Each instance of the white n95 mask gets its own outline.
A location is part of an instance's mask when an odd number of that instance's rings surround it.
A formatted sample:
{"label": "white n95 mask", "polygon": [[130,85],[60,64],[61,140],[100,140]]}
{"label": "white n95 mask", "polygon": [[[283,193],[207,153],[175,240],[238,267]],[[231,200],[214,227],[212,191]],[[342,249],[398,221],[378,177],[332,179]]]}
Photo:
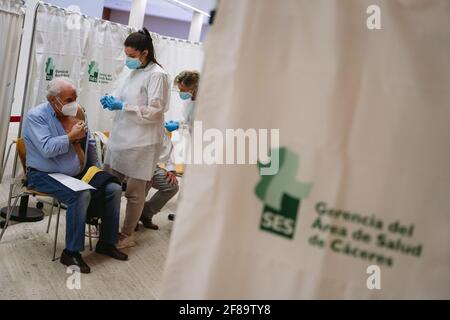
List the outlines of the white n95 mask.
{"label": "white n95 mask", "polygon": [[[75,100],[74,102],[68,103],[62,106],[62,107],[61,111],[63,115],[68,116],[72,116],[72,117],[76,116],[78,109],[78,104]],[[57,98],[61,105],[62,105],[62,103],[59,98]]]}

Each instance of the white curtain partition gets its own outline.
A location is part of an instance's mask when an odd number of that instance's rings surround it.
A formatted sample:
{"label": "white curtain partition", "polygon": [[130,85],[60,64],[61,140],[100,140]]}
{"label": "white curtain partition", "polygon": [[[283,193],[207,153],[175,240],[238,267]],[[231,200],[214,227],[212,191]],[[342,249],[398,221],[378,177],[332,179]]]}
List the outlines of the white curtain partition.
{"label": "white curtain partition", "polygon": [[[214,27],[209,34],[197,115],[205,128],[267,128],[280,129],[280,143],[283,148],[279,175],[262,177],[256,165],[197,165],[190,167],[185,176],[183,188],[190,194],[179,202],[176,227],[172,233],[162,289],[162,299],[281,299],[450,298],[450,153],[449,149],[450,133],[450,2],[435,0],[412,1],[394,0],[283,0],[274,5],[273,1],[229,0],[221,1]],[[371,30],[366,27],[367,8],[376,1],[382,7],[382,30]]]}
{"label": "white curtain partition", "polygon": [[41,4],[38,9],[36,21],[28,87],[25,108],[27,109],[46,101],[46,87],[49,81],[57,77],[65,76],[74,80],[79,89],[79,100],[81,105],[86,108],[90,125],[96,130],[107,130],[111,119],[111,115],[102,109],[99,100],[101,95],[112,91],[113,82],[122,70],[124,56],[122,44],[127,35],[131,32],[130,28],[87,17],[45,4]]}
{"label": "white curtain partition", "polygon": [[[45,90],[49,81],[55,77],[68,76],[76,82],[79,88],[79,102],[87,110],[90,127],[94,130],[110,130],[113,117],[113,113],[103,110],[99,101],[101,96],[113,91],[116,80],[124,69],[125,55],[123,49],[124,40],[134,30],[130,27],[96,19],[69,12],[63,9],[45,4],[41,4],[38,9],[32,54],[32,62],[25,108],[28,109],[45,101]],[[167,39],[153,33],[157,57],[160,62],[173,78],[177,72],[186,69],[200,69],[202,64],[203,56],[201,45]],[[181,99],[174,97],[172,101],[170,113],[165,116],[169,119],[177,119],[179,115],[176,110],[181,108]]]}
{"label": "white curtain partition", "polygon": [[[14,0],[0,0],[0,78],[0,166],[3,162],[7,140],[13,97],[13,93],[18,62],[21,34],[24,18],[24,10],[22,1]],[[1,180],[1,171],[0,173],[0,182]]]}

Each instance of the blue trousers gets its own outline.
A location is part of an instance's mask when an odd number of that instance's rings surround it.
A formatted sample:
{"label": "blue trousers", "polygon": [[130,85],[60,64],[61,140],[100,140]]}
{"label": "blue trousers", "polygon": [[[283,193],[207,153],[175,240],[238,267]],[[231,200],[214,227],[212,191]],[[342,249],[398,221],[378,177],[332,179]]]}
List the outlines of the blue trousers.
{"label": "blue trousers", "polygon": [[[32,171],[28,170],[27,175],[28,187],[40,192],[46,193],[57,199],[67,206],[66,219],[66,232],[65,245],[67,250],[74,252],[79,252],[84,250],[85,238],[85,228],[87,211],[91,198],[91,192],[97,192],[94,190],[87,190],[76,192],[65,186],[56,180],[52,178],[46,173],[38,171]],[[100,235],[99,242],[116,245],[119,228],[120,208],[122,189],[118,184],[110,183],[106,186],[105,193],[106,206],[105,215],[102,219],[100,230]]]}

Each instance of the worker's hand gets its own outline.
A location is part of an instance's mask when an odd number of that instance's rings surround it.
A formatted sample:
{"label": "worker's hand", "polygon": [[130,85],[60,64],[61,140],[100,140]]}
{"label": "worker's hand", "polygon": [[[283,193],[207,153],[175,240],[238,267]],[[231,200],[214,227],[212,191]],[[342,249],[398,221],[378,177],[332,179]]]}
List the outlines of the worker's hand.
{"label": "worker's hand", "polygon": [[123,101],[120,100],[112,96],[103,96],[100,101],[102,104],[103,108],[106,108],[111,111],[120,110],[122,110],[124,105]]}
{"label": "worker's hand", "polygon": [[176,121],[171,120],[171,121],[165,123],[165,127],[168,132],[172,132],[179,129],[179,123],[180,122]]}
{"label": "worker's hand", "polygon": [[107,100],[108,96],[104,95],[100,100],[100,102],[102,105],[104,109],[108,108],[107,104]]}
{"label": "worker's hand", "polygon": [[169,184],[173,186],[174,185],[178,185],[178,181],[175,174],[173,172],[167,171],[166,172],[166,180]]}
{"label": "worker's hand", "polygon": [[70,143],[74,143],[73,142],[84,138],[87,131],[87,128],[84,122],[85,121],[79,121],[74,125],[68,135],[68,136]]}

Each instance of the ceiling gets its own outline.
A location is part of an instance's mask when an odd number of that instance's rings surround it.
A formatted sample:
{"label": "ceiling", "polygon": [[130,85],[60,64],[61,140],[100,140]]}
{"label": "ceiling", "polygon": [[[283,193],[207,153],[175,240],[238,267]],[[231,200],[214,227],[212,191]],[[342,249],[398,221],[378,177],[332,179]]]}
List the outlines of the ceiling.
{"label": "ceiling", "polygon": [[[170,2],[170,0],[147,0],[146,14],[156,16],[172,19],[186,21],[191,21],[192,17],[192,10],[182,8]],[[210,13],[212,9],[214,9],[217,0],[179,0],[191,6],[206,12]],[[105,0],[105,7],[117,10],[126,11],[130,11],[132,0]],[[208,18],[205,18],[205,23],[207,22]]]}

